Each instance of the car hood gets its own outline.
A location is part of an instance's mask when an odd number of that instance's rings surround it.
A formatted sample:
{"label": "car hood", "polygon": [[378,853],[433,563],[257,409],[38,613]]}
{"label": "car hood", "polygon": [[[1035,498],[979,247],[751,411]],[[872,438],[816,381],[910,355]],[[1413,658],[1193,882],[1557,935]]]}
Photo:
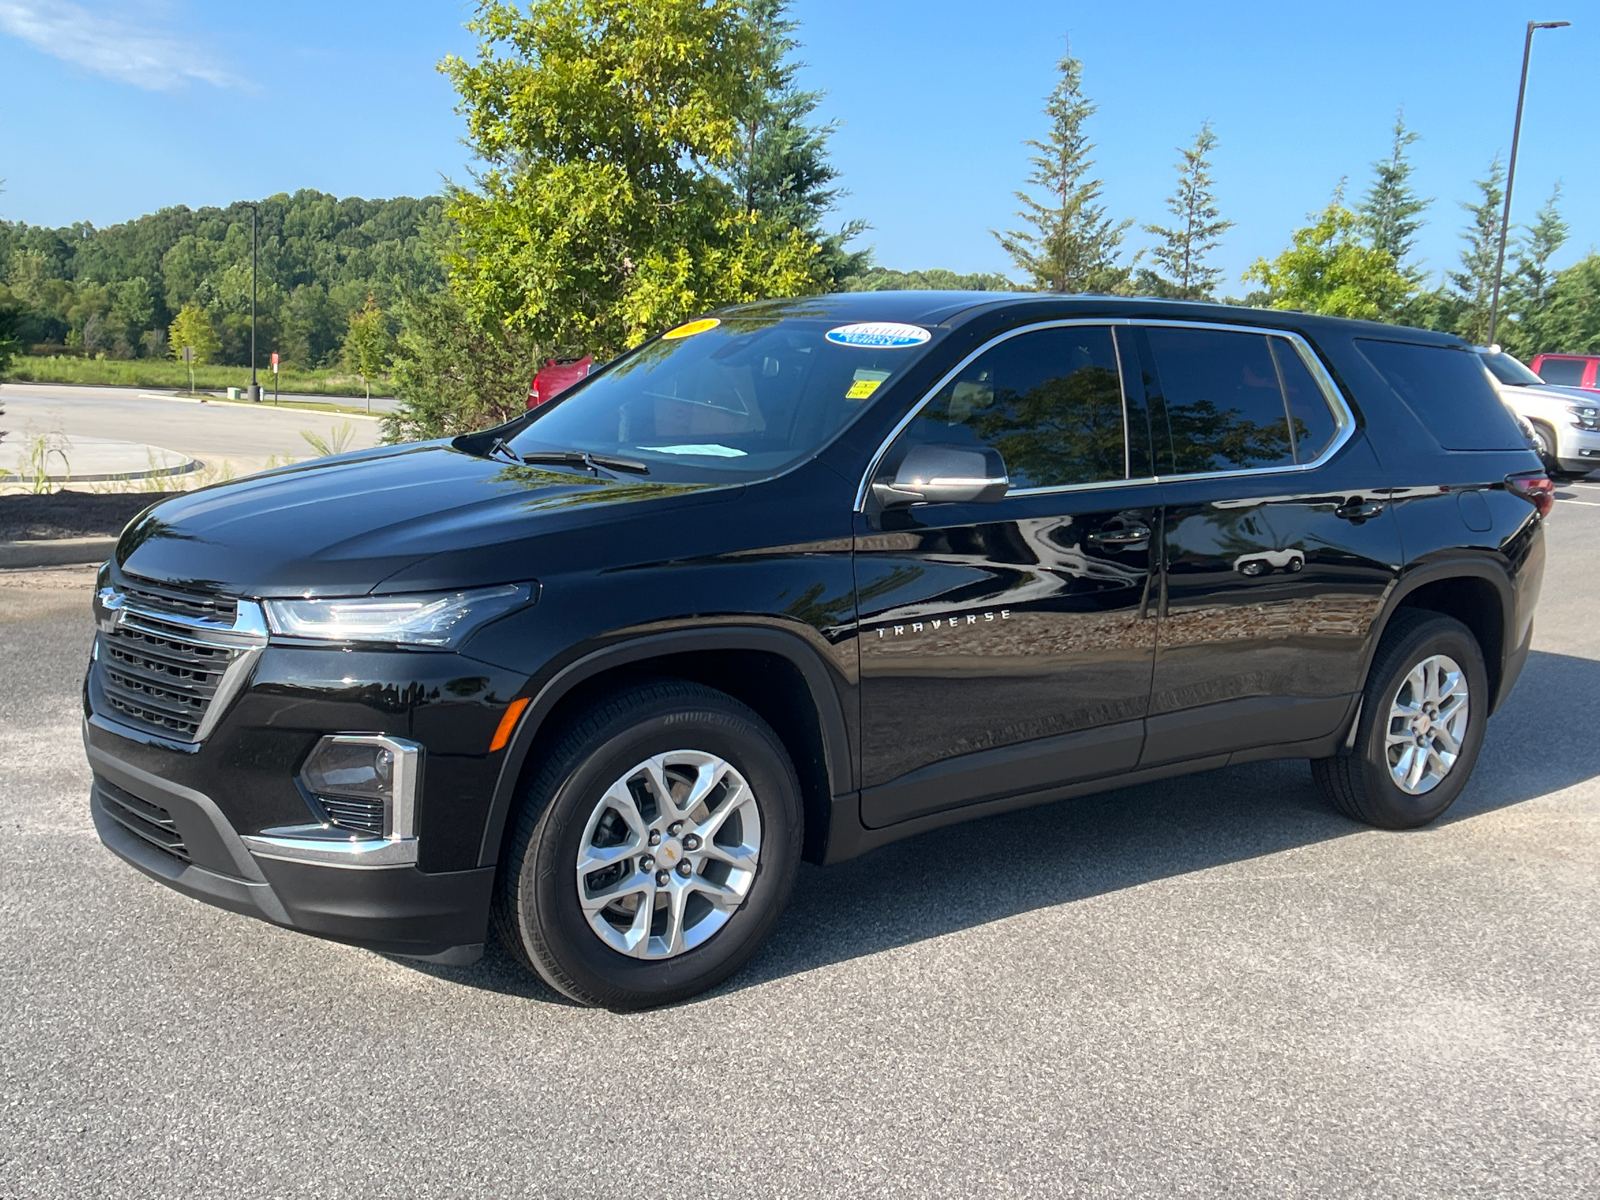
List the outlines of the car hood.
{"label": "car hood", "polygon": [[1565,406],[1579,403],[1591,406],[1600,405],[1600,393],[1584,389],[1552,385],[1536,385],[1514,386],[1508,385],[1501,390],[1507,400],[1514,402],[1520,397],[1528,404],[1559,404]]}
{"label": "car hood", "polygon": [[[379,590],[387,579],[402,575],[407,586],[480,586],[538,577],[538,561],[521,545],[648,511],[727,501],[743,487],[660,482],[556,468],[521,466],[472,456],[443,441],[384,448],[319,460],[234,481],[169,499],[143,512],[120,536],[114,559],[122,572],[154,581],[238,595],[354,595]],[[417,569],[437,560],[439,570]]]}

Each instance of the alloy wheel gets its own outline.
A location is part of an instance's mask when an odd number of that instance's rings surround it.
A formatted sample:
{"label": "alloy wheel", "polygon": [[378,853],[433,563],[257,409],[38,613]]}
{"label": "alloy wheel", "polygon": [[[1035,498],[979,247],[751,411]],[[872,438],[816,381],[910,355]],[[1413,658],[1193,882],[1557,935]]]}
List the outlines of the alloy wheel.
{"label": "alloy wheel", "polygon": [[1469,721],[1469,695],[1465,673],[1455,660],[1443,654],[1429,656],[1415,665],[1402,680],[1391,703],[1386,741],[1387,762],[1393,782],[1405,793],[1418,796],[1432,790],[1448,775],[1461,753]]}
{"label": "alloy wheel", "polygon": [[722,928],[744,901],[756,876],[761,844],[761,822],[755,795],[740,772],[723,758],[693,749],[658,754],[634,766],[609,786],[589,816],[576,861],[576,883],[581,909],[592,931],[610,948],[637,959],[667,959],[696,948]]}

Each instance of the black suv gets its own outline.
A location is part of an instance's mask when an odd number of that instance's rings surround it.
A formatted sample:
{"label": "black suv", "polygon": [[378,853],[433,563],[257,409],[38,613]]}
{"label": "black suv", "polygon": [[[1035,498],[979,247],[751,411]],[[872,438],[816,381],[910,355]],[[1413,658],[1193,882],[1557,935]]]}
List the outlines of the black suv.
{"label": "black suv", "polygon": [[98,582],[97,637],[84,695],[95,823],[106,845],[147,874],[191,896],[292,928],[390,953],[461,965],[477,959],[491,922],[511,952],[569,998],[622,1009],[674,1001],[713,986],[748,959],[778,918],[801,860],[829,864],[936,827],[1018,807],[1256,759],[1306,757],[1326,798],[1351,817],[1390,829],[1418,826],[1442,814],[1468,782],[1490,715],[1512,689],[1529,649],[1551,488],[1472,351],[1445,335],[1289,313],[1111,298],[878,292],[756,303],[683,325],[621,357],[551,403],[484,433],[339,456],[243,479],[161,503],[130,524]]}

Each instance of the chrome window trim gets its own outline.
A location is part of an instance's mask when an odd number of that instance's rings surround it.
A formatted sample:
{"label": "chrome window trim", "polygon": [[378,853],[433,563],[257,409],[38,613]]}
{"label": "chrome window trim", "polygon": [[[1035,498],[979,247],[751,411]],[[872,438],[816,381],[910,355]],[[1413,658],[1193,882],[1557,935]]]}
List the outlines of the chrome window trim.
{"label": "chrome window trim", "polygon": [[[974,360],[1010,338],[1045,329],[1084,326],[1111,327],[1115,344],[1117,328],[1174,327],[1246,333],[1287,339],[1312,376],[1336,420],[1337,432],[1328,447],[1313,461],[1217,472],[1202,472],[1163,476],[1157,475],[1008,491],[1004,499],[1134,485],[1303,472],[1318,469],[1334,457],[1352,438],[1356,425],[1354,415],[1320,358],[1300,334],[1290,330],[1228,323],[1173,319],[1120,317],[1059,319],[1021,326],[994,336],[964,357],[940,378],[890,431],[873,455],[858,487],[853,512],[864,512],[871,481],[891,445],[937,394]],[[1130,450],[1127,434],[1127,397],[1119,346],[1118,361],[1119,382],[1123,383],[1123,406],[1125,437],[1125,464]]]}
{"label": "chrome window trim", "polygon": [[1181,482],[1199,479],[1214,479],[1311,471],[1325,465],[1345,446],[1354,434],[1356,426],[1354,415],[1322,361],[1301,335],[1293,331],[1273,328],[1184,320],[1150,319],[1126,320],[1127,325],[1191,328],[1255,334],[1285,339],[1291,344],[1313,378],[1334,415],[1337,427],[1335,437],[1318,457],[1309,462],[1212,472],[1195,472],[1157,477],[1158,482]]}

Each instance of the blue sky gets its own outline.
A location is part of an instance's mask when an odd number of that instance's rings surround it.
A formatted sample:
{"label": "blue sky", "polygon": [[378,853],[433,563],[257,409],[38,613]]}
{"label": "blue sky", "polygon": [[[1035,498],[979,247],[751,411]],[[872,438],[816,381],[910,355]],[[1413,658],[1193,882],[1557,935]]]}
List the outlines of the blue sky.
{"label": "blue sky", "polygon": [[[1592,0],[1542,0],[1526,13],[1503,3],[1342,0],[1341,4],[993,1],[982,5],[944,0],[795,0],[807,85],[828,91],[821,113],[842,123],[832,148],[848,192],[838,217],[868,220],[879,263],[902,269],[1006,270],[1008,262],[987,230],[1008,225],[1027,167],[1023,140],[1043,133],[1042,104],[1069,36],[1100,110],[1091,125],[1109,210],[1142,223],[1165,220],[1177,149],[1209,117],[1220,139],[1214,171],[1223,214],[1237,222],[1216,258],[1237,294],[1239,273],[1257,256],[1274,253],[1346,175],[1353,196],[1363,190],[1400,105],[1423,140],[1412,149],[1421,193],[1436,198],[1418,248],[1435,272],[1454,264],[1464,201],[1496,150],[1508,151],[1524,20],[1571,19],[1573,27],[1537,35],[1513,219],[1527,222],[1559,178],[1573,235],[1563,265],[1600,242],[1600,147],[1590,81],[1600,60],[1600,14]],[[57,225],[84,218],[102,226],[171,204],[214,204],[309,186],[342,195],[426,194],[447,177],[464,181],[470,160],[450,90],[433,66],[444,52],[472,53],[465,3],[345,0],[203,3],[198,0],[0,0],[0,217]],[[1129,246],[1149,240],[1135,228]]]}

